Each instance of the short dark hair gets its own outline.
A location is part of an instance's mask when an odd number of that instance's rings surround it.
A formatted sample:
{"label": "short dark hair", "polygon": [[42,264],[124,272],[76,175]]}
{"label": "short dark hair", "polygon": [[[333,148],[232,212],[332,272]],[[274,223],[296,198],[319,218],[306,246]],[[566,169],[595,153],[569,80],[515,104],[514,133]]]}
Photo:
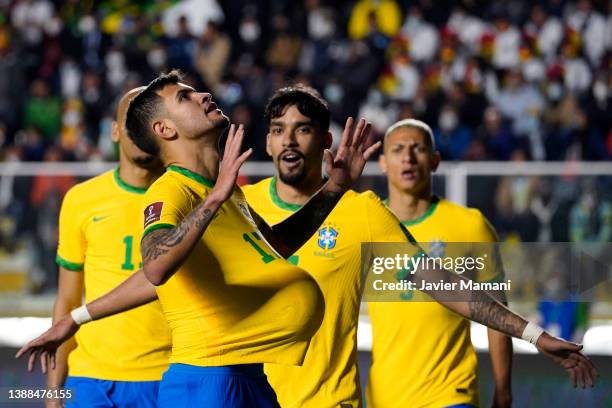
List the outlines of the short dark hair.
{"label": "short dark hair", "polygon": [[295,105],[301,114],[311,119],[316,127],[321,131],[328,132],[330,123],[330,111],[327,103],[314,88],[301,84],[292,85],[284,87],[276,91],[269,99],[264,114],[264,118],[269,126],[272,119],[283,115],[286,111],[288,107]]}
{"label": "short dark hair", "polygon": [[183,76],[181,72],[177,70],[173,70],[167,73],[161,74],[147,85],[145,89],[132,99],[128,106],[125,124],[128,136],[143,152],[156,156],[159,156],[159,146],[150,127],[150,123],[158,111],[164,100],[156,93],[169,84],[176,84],[182,80]]}

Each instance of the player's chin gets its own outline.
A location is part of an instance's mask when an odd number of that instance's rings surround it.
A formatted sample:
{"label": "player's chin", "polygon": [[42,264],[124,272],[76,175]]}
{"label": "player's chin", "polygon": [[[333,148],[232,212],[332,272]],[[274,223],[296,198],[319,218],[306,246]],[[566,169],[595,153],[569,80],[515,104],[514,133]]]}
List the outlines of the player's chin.
{"label": "player's chin", "polygon": [[402,192],[409,194],[413,194],[419,192],[421,186],[420,183],[415,180],[407,181],[405,180],[398,183],[398,186]]}
{"label": "player's chin", "polygon": [[304,180],[306,175],[303,166],[291,170],[283,168],[283,165],[281,164],[279,171],[280,178],[285,184],[295,186],[300,185]]}
{"label": "player's chin", "polygon": [[230,120],[229,119],[222,111],[218,110],[217,109],[218,112],[211,114],[211,115],[210,119],[215,129],[223,129],[227,128],[230,124]]}

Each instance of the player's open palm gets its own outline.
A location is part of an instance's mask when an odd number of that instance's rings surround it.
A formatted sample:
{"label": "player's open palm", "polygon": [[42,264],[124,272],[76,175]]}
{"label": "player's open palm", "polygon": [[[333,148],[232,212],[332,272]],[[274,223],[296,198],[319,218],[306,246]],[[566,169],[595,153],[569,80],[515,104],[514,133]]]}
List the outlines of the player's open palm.
{"label": "player's open palm", "polygon": [[540,352],[550,358],[566,370],[570,376],[574,387],[579,386],[583,388],[587,386],[592,387],[598,375],[597,370],[590,359],[581,353],[582,346],[551,336],[547,333],[543,333],[538,340],[536,346]]}
{"label": "player's open palm", "polygon": [[49,360],[51,368],[55,369],[55,357],[57,350],[65,341],[69,339],[77,332],[79,327],[70,315],[68,315],[58,321],[50,328],[40,336],[29,342],[18,351],[15,357],[18,358],[29,352],[28,371],[33,371],[37,357],[39,357],[43,374],[46,373]]}
{"label": "player's open palm", "polygon": [[248,159],[252,152],[252,149],[249,149],[243,153],[240,153],[244,136],[244,128],[242,124],[236,128],[236,124],[232,124],[229,131],[222,159],[220,163],[219,173],[213,191],[217,195],[220,200],[224,201],[228,199],[231,195],[239,173],[240,168],[244,162]]}
{"label": "player's open palm", "polygon": [[368,138],[372,125],[361,118],[353,131],[353,118],[348,117],[339,146],[335,155],[329,150],[325,151],[326,172],[329,178],[328,188],[333,191],[344,192],[351,188],[361,174],[367,161],[380,146],[382,142],[377,142],[367,147]]}

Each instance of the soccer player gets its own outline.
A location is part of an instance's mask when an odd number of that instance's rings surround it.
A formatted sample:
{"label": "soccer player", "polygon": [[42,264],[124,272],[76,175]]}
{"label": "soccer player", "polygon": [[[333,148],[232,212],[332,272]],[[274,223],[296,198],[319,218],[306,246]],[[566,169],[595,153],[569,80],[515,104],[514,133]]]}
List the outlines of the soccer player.
{"label": "soccer player", "polygon": [[[477,357],[471,343],[469,321],[428,298],[400,299],[396,302],[369,302],[368,307],[373,329],[372,362],[366,393],[368,407],[404,406],[433,407],[479,407]],[[418,120],[406,119],[393,124],[385,134],[384,151],[379,160],[380,167],[387,176],[389,192],[388,206],[409,230],[415,239],[429,253],[438,256],[462,256],[465,245],[457,244],[455,249],[452,243],[491,243],[497,241],[496,233],[479,210],[466,208],[433,195],[432,174],[440,163],[440,154],[436,151],[432,131],[428,125]],[[512,344],[510,338],[492,329],[488,329],[489,344],[495,384],[493,407],[509,407],[511,403],[511,372]],[[477,280],[489,281],[501,278],[490,273],[496,269],[491,264]],[[397,347],[398,339],[402,339],[402,347]]]}
{"label": "soccer player", "polygon": [[[321,327],[312,339],[303,366],[293,366],[268,364],[265,371],[283,407],[315,407],[362,406],[357,360],[357,326],[361,296],[360,255],[362,242],[405,242],[406,238],[397,219],[372,192],[360,193],[349,191],[343,197],[314,236],[309,239],[289,260],[304,268],[316,279],[324,294],[326,309]],[[269,128],[266,147],[275,165],[276,175],[249,186],[242,187],[248,202],[270,224],[280,222],[299,209],[324,182],[321,169],[323,151],[331,145],[332,136],[329,132],[330,113],[326,103],[313,88],[302,86],[291,86],[280,89],[270,98],[264,115]],[[415,332],[414,336],[427,337],[423,333]]]}
{"label": "soccer player", "polygon": [[[302,369],[273,372],[266,366],[271,379],[280,391],[280,401],[290,406],[294,398],[306,406],[329,407],[341,405],[356,406],[360,404],[359,383],[357,372],[356,328],[361,290],[359,271],[361,241],[407,242],[406,233],[397,219],[373,193],[359,194],[347,191],[318,233],[309,240],[292,261],[304,266],[315,276],[322,288],[326,303],[326,310],[322,327],[313,340]],[[312,90],[297,89],[299,94],[308,94],[297,97],[287,90],[279,91],[276,103],[269,106],[270,125],[280,127],[268,136],[268,149],[282,173],[295,173],[301,166],[306,175],[302,183],[288,184],[279,177],[257,184],[248,194],[257,200],[276,201],[270,212],[279,211],[278,220],[288,217],[280,226],[293,219],[312,203],[305,197],[317,191],[323,183],[320,171],[323,152],[332,141],[328,131],[329,113],[325,104]],[[592,384],[596,371],[589,360],[578,352],[580,347],[538,331],[533,335],[533,325],[513,313],[485,293],[473,302],[443,302],[447,307],[464,316],[517,337],[532,338],[542,352],[564,368],[582,384]],[[48,331],[22,348],[17,355],[31,352],[29,366],[43,352],[53,354],[57,344],[62,342],[76,324],[68,317],[56,324]],[[118,307],[110,301],[121,291],[121,287],[106,296],[87,305],[94,318],[124,310],[125,306]],[[417,272],[414,279],[426,281],[444,278],[455,282],[462,278],[441,269],[430,275]],[[282,374],[286,383],[297,382],[296,387],[282,387]],[[339,145],[346,149],[347,128]],[[302,231],[299,224],[293,224],[294,232]],[[273,141],[275,131],[280,141]],[[311,100],[306,103],[296,102],[302,99]],[[285,98],[283,93],[289,93],[291,97]],[[313,99],[316,110],[311,110]],[[287,204],[293,204],[287,213]],[[269,187],[275,184],[274,193]],[[310,376],[309,371],[319,372]],[[324,112],[319,118],[316,112]],[[336,225],[329,222],[333,218]]]}
{"label": "soccer player", "polygon": [[[59,269],[59,287],[53,313],[53,322],[58,320],[80,305],[85,292],[85,302],[95,299],[114,288],[138,269],[141,260],[138,243],[142,234],[141,227],[137,220],[141,210],[141,201],[147,188],[164,170],[157,158],[140,150],[126,135],[125,120],[128,104],[144,87],[131,90],[119,100],[116,120],[112,125],[112,139],[119,144],[119,167],[70,188],[63,201],[59,221],[59,244],[57,254]],[[64,387],[74,389],[74,399],[66,405],[77,407],[107,407],[118,406],[155,407],[159,381],[168,364],[171,341],[169,328],[163,321],[160,304],[156,301],[119,315],[87,325],[57,352],[56,367],[48,371],[48,388]],[[48,407],[59,403],[47,401]]]}
{"label": "soccer player", "polygon": [[[165,316],[172,330],[172,352],[169,370],[163,375],[158,400],[159,406],[266,407],[278,406],[274,392],[267,383],[262,363],[301,364],[311,337],[319,327],[323,312],[322,296],[314,280],[305,272],[281,258],[294,252],[313,233],[352,183],[359,177],[367,159],[380,144],[364,148],[370,126],[361,120],[352,135],[350,122],[335,157],[327,153],[329,179],[302,209],[284,222],[271,228],[249,209],[241,190],[234,186],[239,166],[248,156],[249,150],[238,157],[243,130],[231,126],[223,162],[219,171],[218,140],[228,124],[228,118],[217,108],[209,93],[200,93],[181,83],[178,75],[171,73],[157,78],[130,103],[126,123],[130,137],[142,149],[161,158],[168,170],[148,190],[144,198],[144,230],[141,246],[144,264],[142,274],[136,274],[121,286],[146,286],[147,280],[154,284]],[[138,296],[126,290],[118,298],[129,303]],[[85,311],[100,318],[94,305]]]}
{"label": "soccer player", "polygon": [[[406,241],[403,233],[398,227],[398,221],[372,192],[360,193],[351,190],[346,193],[319,229],[289,260],[309,272],[321,287],[325,300],[325,313],[321,327],[312,339],[303,366],[267,364],[264,370],[277,394],[282,407],[361,407],[361,395],[357,359],[357,326],[361,299],[360,256],[360,242],[383,241]],[[330,113],[327,104],[314,89],[303,86],[290,86],[278,90],[270,99],[265,110],[265,119],[269,129],[266,148],[275,165],[276,175],[243,189],[248,202],[267,223],[275,224],[284,220],[300,209],[313,193],[325,183],[322,173],[323,152],[332,145],[332,136],[329,131]]]}

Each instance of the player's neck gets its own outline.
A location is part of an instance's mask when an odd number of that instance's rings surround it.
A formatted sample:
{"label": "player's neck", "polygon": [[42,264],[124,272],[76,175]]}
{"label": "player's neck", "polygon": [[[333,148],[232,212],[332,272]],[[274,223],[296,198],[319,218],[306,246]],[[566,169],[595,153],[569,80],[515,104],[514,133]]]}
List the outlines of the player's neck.
{"label": "player's neck", "polygon": [[390,185],[388,207],[401,221],[411,221],[422,217],[429,209],[432,203],[433,194],[431,188],[423,189],[423,191],[418,193],[407,193],[391,186]]}
{"label": "player's neck", "polygon": [[310,177],[305,182],[298,186],[289,185],[283,182],[280,177],[276,176],[276,192],[278,197],[284,202],[291,204],[303,205],[308,201],[310,197],[316,193],[320,189],[324,182],[322,177],[319,173],[318,177]]}
{"label": "player's neck", "polygon": [[128,158],[121,157],[119,163],[119,178],[128,185],[138,188],[148,188],[163,172],[163,167],[159,166],[151,169],[140,167],[126,159]]}
{"label": "player's neck", "polygon": [[172,151],[166,153],[163,164],[167,167],[171,165],[179,166],[204,177],[211,180],[216,180],[219,169],[219,154],[215,141],[208,139],[202,138],[187,140],[179,145],[174,145]]}

